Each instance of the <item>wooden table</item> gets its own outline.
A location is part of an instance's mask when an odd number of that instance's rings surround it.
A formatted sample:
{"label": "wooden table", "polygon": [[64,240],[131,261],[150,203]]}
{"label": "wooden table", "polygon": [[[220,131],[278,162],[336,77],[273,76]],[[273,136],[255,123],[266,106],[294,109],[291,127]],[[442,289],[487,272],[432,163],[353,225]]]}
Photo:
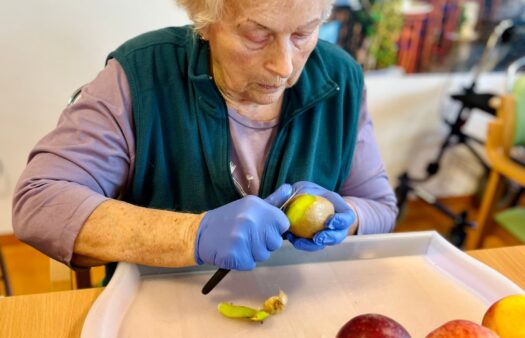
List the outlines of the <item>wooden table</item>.
{"label": "wooden table", "polygon": [[[48,293],[4,298],[0,298],[0,337],[37,337],[41,338],[50,337],[56,338],[61,337],[79,337],[86,316],[92,304],[103,289],[99,288],[88,289]],[[477,250],[468,252],[473,257],[490,266],[510,279],[523,289],[525,289],[525,245],[519,246],[494,249]]]}

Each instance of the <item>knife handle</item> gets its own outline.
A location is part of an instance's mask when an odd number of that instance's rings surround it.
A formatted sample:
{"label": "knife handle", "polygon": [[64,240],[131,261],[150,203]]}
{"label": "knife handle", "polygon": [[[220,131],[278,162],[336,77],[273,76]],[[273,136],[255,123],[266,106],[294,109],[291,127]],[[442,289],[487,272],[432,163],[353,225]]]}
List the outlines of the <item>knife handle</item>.
{"label": "knife handle", "polygon": [[230,269],[219,268],[203,287],[202,290],[202,294],[206,295],[207,294],[215,288],[215,287],[230,271]]}

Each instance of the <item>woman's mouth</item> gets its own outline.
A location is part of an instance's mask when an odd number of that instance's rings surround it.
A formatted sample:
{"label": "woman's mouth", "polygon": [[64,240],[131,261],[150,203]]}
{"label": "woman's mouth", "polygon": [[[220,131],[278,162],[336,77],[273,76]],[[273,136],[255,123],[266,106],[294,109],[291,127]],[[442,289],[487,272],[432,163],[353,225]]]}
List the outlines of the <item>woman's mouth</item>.
{"label": "woman's mouth", "polygon": [[282,87],[278,85],[272,85],[260,83],[258,83],[258,86],[265,91],[270,92],[274,92],[280,89]]}

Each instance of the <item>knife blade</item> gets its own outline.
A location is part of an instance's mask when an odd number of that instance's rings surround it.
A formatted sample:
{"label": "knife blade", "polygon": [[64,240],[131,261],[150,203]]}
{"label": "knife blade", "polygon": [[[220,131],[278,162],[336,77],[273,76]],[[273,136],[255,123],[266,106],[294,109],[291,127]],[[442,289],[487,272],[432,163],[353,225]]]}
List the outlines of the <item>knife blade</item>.
{"label": "knife blade", "polygon": [[298,191],[294,191],[296,192],[293,192],[287,200],[283,203],[279,209],[284,211],[284,210],[293,199],[298,193]]}

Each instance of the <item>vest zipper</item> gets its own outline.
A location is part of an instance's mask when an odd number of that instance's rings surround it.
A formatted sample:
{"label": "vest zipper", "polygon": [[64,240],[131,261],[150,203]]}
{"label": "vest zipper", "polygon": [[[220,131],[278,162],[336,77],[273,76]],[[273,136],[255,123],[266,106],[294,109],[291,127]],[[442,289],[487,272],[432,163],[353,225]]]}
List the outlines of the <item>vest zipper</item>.
{"label": "vest zipper", "polygon": [[230,160],[230,172],[232,180],[238,192],[242,197],[247,196],[247,194],[242,187],[242,186],[239,181],[235,178],[234,174],[233,174],[236,168],[236,166]]}
{"label": "vest zipper", "polygon": [[[261,178],[258,193],[259,197],[265,197],[261,195],[267,184],[266,174],[268,169],[269,163],[273,161],[276,145],[278,143],[280,143],[280,140],[283,136],[283,131],[285,126],[289,124],[291,120],[296,118],[307,110],[312,107],[316,104],[326,99],[334,94],[340,90],[338,85],[330,90],[313,102],[303,107],[297,109],[291,114],[291,118],[287,119],[283,125],[279,125],[277,133],[270,150],[266,159],[265,164]],[[289,104],[286,101],[285,104]]]}

